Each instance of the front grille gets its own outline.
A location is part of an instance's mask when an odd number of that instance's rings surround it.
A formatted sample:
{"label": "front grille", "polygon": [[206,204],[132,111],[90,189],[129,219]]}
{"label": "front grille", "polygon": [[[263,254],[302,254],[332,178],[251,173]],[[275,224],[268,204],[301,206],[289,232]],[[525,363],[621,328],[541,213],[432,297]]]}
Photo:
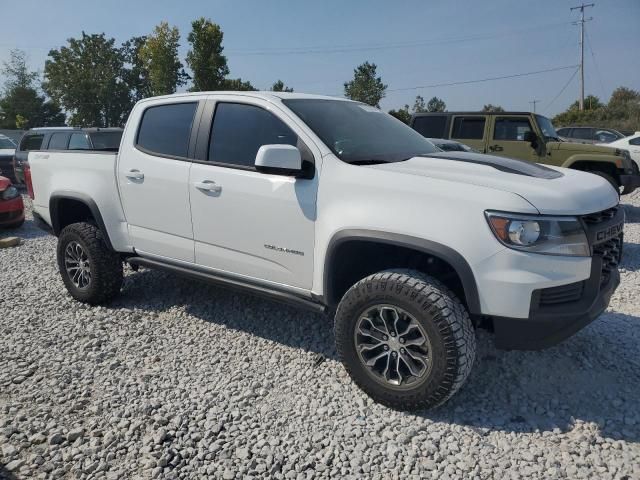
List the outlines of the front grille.
{"label": "front grille", "polygon": [[596,225],[600,223],[614,218],[618,211],[620,207],[616,206],[606,210],[582,216],[582,220],[588,225]]}
{"label": "front grille", "polygon": [[574,302],[580,300],[584,289],[584,281],[556,287],[547,288],[540,290],[540,294],[539,305],[553,305]]}
{"label": "front grille", "polygon": [[618,236],[607,241],[594,245],[593,249],[594,255],[601,257],[602,263],[601,284],[606,284],[609,280],[612,272],[616,270],[621,260],[623,241],[623,233]]}

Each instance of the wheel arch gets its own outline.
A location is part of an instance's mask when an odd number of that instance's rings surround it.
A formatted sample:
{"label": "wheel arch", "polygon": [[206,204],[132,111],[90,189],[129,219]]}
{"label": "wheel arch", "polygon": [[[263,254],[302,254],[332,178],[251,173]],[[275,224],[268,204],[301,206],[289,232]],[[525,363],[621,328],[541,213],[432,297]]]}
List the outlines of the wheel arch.
{"label": "wheel arch", "polygon": [[93,220],[102,232],[105,243],[110,250],[114,250],[102,216],[96,202],[88,195],[77,192],[65,192],[55,192],[50,196],[49,205],[49,210],[53,232],[57,237],[65,226],[73,223]]}
{"label": "wheel arch", "polygon": [[[392,251],[401,252],[405,263],[421,260],[440,262],[442,266],[449,266],[460,282],[461,291],[461,299],[465,303],[471,314],[477,315],[481,314],[480,301],[476,282],[472,269],[462,255],[450,247],[436,242],[402,234],[362,229],[346,229],[338,232],[331,238],[325,256],[323,275],[323,293],[324,301],[331,309],[336,306],[348,288],[363,277],[380,270],[374,266],[373,270],[362,264],[371,259],[366,252],[372,250],[383,254]],[[353,277],[346,284],[343,278],[344,262],[347,257],[352,263],[355,257],[349,257],[350,249],[344,250],[347,245],[359,251],[355,260],[358,267],[349,273]],[[405,267],[413,265],[393,264],[381,268]],[[373,263],[384,265],[384,260],[378,259]],[[365,246],[370,248],[361,248]]]}

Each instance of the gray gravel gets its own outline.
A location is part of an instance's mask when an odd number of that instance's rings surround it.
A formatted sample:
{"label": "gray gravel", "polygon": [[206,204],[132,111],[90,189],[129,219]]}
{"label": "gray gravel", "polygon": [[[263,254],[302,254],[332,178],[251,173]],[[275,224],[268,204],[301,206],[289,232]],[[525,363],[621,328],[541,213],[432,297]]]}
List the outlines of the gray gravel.
{"label": "gray gravel", "polygon": [[38,231],[30,220],[16,233],[25,239],[21,246],[0,251],[0,478],[265,478],[461,478],[472,479],[559,478],[640,479],[640,193],[631,198],[626,197],[627,227],[622,283],[607,313],[586,329],[557,347],[541,352],[505,352],[494,349],[489,333],[479,332],[478,360],[466,386],[440,410],[415,414],[398,413],[373,403],[353,385],[336,359],[330,325],[326,318],[260,299],[153,271],[128,272],[121,297],[106,308],[85,306],[69,299],[55,267],[55,239]]}

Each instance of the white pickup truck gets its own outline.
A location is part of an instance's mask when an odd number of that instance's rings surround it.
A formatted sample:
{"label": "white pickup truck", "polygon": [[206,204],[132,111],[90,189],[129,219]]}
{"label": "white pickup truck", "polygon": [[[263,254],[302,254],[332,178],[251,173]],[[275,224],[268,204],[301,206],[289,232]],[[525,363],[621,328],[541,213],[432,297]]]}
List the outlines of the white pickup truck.
{"label": "white pickup truck", "polygon": [[36,220],[58,236],[57,264],[70,295],[89,304],[105,303],[121,291],[124,264],[162,269],[247,290],[335,315],[335,335],[338,354],[354,381],[375,400],[399,409],[434,407],[446,401],[462,386],[475,361],[475,327],[491,327],[499,348],[536,349],[558,343],[603,313],[620,280],[617,266],[621,256],[624,216],[617,193],[605,179],[588,173],[475,153],[440,151],[414,130],[375,108],[348,100],[292,93],[206,92],[152,98],[138,102],[129,117],[118,153],[53,151],[29,152],[29,178]]}

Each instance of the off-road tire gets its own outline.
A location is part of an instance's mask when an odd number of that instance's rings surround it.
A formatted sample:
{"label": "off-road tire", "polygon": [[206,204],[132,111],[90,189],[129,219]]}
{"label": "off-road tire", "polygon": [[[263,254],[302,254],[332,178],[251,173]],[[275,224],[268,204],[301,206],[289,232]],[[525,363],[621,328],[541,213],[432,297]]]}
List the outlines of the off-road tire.
{"label": "off-road tire", "polygon": [[[73,298],[79,301],[93,305],[105,303],[112,299],[119,293],[123,280],[123,266],[119,254],[108,248],[104,240],[103,234],[99,228],[93,224],[81,222],[68,225],[63,229],[58,238],[57,253],[58,267],[65,286]],[[88,257],[91,271],[91,279],[88,286],[83,289],[76,288],[65,268],[65,250],[68,244],[74,241],[79,243]]]}
{"label": "off-road tire", "polygon": [[[400,269],[383,271],[364,278],[349,289],[340,302],[336,313],[334,327],[337,350],[340,359],[354,382],[375,401],[395,409],[410,410],[436,407],[444,403],[460,389],[465,382],[473,366],[476,350],[476,339],[474,329],[466,309],[459,299],[439,281],[419,271]],[[354,339],[354,332],[360,316],[368,307],[381,303],[394,305],[410,313],[421,325],[428,335],[433,352],[431,369],[426,379],[414,388],[402,390],[392,388],[374,380],[359,357]]]}

